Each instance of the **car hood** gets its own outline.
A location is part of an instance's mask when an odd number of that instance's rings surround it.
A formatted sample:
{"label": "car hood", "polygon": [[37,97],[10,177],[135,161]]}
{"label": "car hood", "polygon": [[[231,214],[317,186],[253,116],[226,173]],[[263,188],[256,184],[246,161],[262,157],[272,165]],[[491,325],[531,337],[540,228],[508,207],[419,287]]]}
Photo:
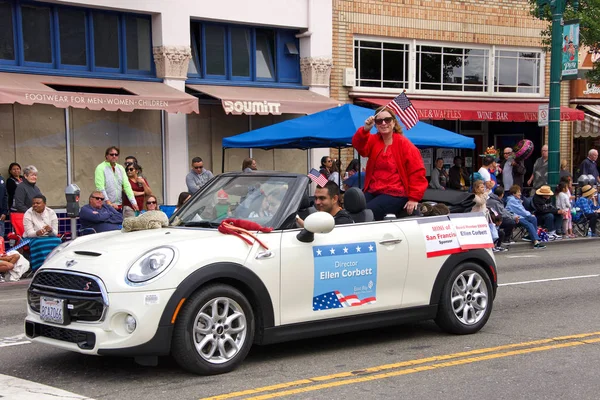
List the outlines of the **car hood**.
{"label": "car hood", "polygon": [[[162,290],[175,288],[189,274],[202,266],[221,261],[238,263],[244,265],[251,247],[237,237],[220,233],[215,229],[191,228],[164,228],[158,229],[124,233],[119,231],[83,236],[72,241],[62,250],[44,263],[40,270],[52,269],[94,275],[103,281],[108,292],[119,292],[135,290]],[[169,267],[156,278],[143,285],[128,283],[126,277],[129,267],[144,254],[160,246],[167,246],[175,250],[175,258]]]}

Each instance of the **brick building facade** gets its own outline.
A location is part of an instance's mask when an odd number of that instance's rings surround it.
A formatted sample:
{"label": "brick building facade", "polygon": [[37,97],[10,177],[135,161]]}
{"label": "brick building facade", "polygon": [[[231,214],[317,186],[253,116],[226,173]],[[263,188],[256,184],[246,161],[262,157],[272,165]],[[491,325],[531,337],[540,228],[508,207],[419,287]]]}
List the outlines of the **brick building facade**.
{"label": "brick building facade", "polygon": [[[367,106],[387,101],[404,89],[410,99],[424,105],[443,102],[449,109],[484,103],[489,110],[511,106],[518,108],[525,106],[537,113],[537,106],[548,102],[550,57],[544,48],[540,34],[546,23],[531,16],[529,3],[525,0],[500,0],[496,1],[474,0],[403,0],[333,0],[333,67],[331,75],[331,97],[341,101]],[[534,141],[536,148],[535,156],[529,160],[531,164],[539,155],[539,146],[547,141],[547,130],[538,127],[530,112],[524,121],[479,118],[471,119],[464,113],[444,114],[444,120],[426,120],[421,114],[421,120],[475,138],[479,154],[489,145],[503,146],[520,135]],[[363,71],[360,64],[370,56],[363,57],[363,40],[372,48],[381,42],[381,79],[373,76],[373,70]],[[399,78],[385,65],[386,47],[404,53],[404,76]],[[441,61],[441,82],[426,76],[432,60],[451,58],[448,54],[458,54],[462,48],[463,54],[454,60],[460,60],[457,68]],[[561,158],[571,159],[572,145],[570,122],[562,122],[561,127]],[[466,71],[475,63],[468,64],[477,52],[483,53],[481,70],[470,76]],[[568,81],[563,84],[561,104],[566,107],[569,103]],[[529,81],[518,76],[522,66],[534,68]],[[355,68],[355,82],[348,81],[349,68]],[[352,156],[352,151],[346,151],[342,158],[344,166]],[[573,118],[567,109],[562,109],[561,119]],[[514,64],[517,77],[506,75]],[[438,54],[429,54],[432,48],[439,49]],[[370,55],[377,53],[369,48]],[[426,65],[424,56],[429,57]],[[331,156],[337,156],[337,149]]]}

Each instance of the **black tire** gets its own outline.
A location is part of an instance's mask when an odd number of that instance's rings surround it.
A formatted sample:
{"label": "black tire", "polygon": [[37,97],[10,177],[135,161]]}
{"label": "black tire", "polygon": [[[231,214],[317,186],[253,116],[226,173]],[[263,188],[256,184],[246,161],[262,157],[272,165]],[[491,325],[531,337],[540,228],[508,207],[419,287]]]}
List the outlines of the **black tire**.
{"label": "black tire", "polygon": [[[486,323],[492,311],[494,294],[492,284],[488,274],[481,266],[471,262],[466,262],[458,266],[449,274],[442,290],[438,311],[435,321],[440,328],[449,333],[458,334],[472,334],[480,330]],[[472,276],[474,284],[469,288],[468,281]],[[460,298],[453,303],[452,297]],[[472,286],[479,288],[475,290]],[[461,291],[464,287],[467,290]]]}
{"label": "black tire", "polygon": [[[246,357],[254,341],[255,321],[251,305],[242,293],[234,287],[222,284],[216,284],[201,288],[185,302],[175,324],[172,344],[171,355],[181,367],[193,373],[203,375],[214,375],[229,372],[236,368]],[[233,332],[241,329],[241,332]],[[232,354],[229,358],[228,352]],[[217,310],[214,316],[213,311]]]}

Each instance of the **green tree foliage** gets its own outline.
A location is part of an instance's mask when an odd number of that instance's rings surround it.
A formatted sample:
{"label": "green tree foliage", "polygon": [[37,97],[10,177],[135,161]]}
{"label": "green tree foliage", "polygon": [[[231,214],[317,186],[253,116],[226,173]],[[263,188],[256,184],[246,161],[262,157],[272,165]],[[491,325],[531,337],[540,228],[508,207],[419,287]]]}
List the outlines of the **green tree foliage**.
{"label": "green tree foliage", "polygon": [[[558,1],[567,2],[564,14],[564,20],[580,19],[580,45],[587,46],[596,51],[600,51],[600,0],[580,0],[578,10],[574,12],[572,0],[551,0]],[[550,7],[546,5],[540,10],[537,4],[538,0],[529,0],[531,7],[531,13],[534,17],[551,22],[552,18]],[[595,62],[591,71],[587,73],[587,79],[592,82],[596,83],[600,83],[600,62]],[[542,32],[543,43],[545,44],[546,50],[550,50],[551,23]]]}

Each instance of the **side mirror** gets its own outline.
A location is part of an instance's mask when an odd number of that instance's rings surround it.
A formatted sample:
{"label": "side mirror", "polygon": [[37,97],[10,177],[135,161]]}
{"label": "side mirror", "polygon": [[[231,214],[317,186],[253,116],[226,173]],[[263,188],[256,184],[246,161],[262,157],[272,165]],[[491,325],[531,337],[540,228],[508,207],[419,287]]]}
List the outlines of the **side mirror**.
{"label": "side mirror", "polygon": [[309,215],[304,221],[304,229],[297,235],[297,239],[302,242],[307,243],[314,241],[314,233],[328,233],[332,231],[335,225],[334,218],[329,213],[323,212],[317,212]]}

